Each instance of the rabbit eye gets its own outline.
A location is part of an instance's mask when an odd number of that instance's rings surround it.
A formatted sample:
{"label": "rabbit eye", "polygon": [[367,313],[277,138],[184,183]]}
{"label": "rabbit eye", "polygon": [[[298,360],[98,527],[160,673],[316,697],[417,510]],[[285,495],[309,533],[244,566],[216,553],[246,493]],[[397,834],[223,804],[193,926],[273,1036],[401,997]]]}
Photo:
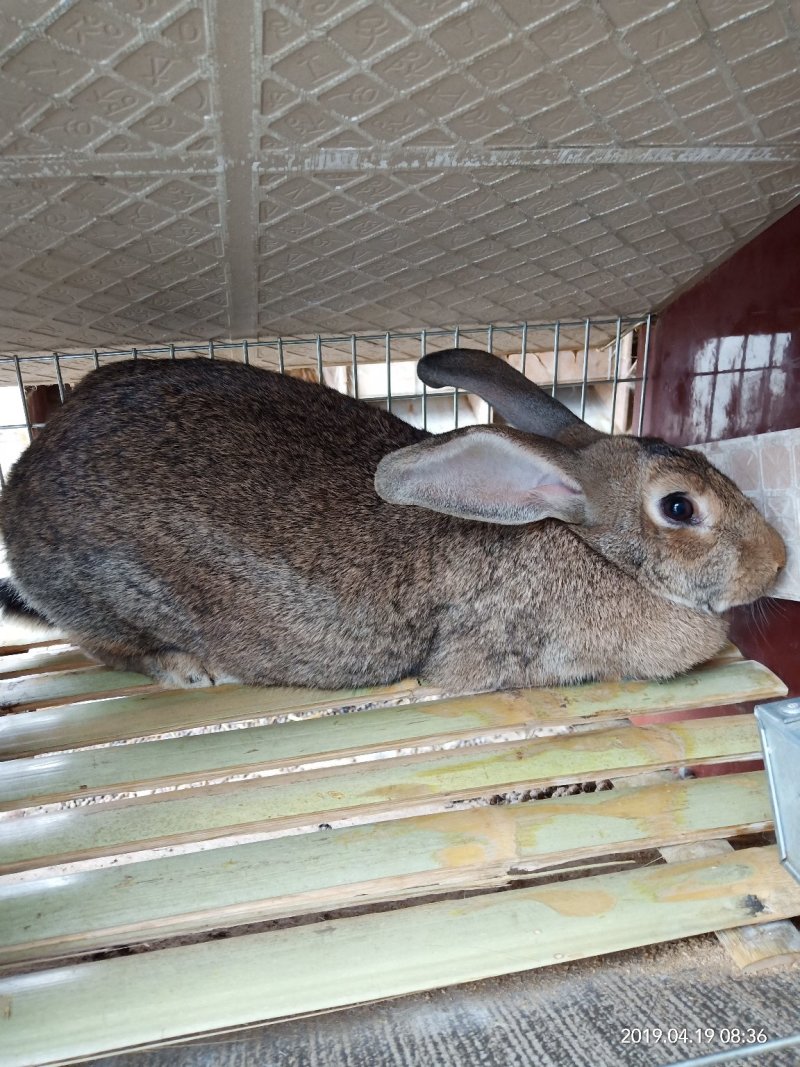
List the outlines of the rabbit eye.
{"label": "rabbit eye", "polygon": [[660,507],[663,515],[672,522],[683,524],[687,524],[691,522],[695,513],[694,506],[691,500],[683,494],[679,493],[672,493],[663,498],[660,502]]}

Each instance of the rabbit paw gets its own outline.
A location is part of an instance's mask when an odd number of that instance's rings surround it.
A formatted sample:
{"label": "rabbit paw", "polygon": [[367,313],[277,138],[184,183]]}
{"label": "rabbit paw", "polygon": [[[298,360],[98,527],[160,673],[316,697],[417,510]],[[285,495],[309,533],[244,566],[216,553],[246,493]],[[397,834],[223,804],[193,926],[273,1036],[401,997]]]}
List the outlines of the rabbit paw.
{"label": "rabbit paw", "polygon": [[162,686],[170,688],[199,688],[215,685],[215,679],[209,675],[202,663],[191,655],[179,652],[165,652],[148,657],[144,665],[146,673]]}

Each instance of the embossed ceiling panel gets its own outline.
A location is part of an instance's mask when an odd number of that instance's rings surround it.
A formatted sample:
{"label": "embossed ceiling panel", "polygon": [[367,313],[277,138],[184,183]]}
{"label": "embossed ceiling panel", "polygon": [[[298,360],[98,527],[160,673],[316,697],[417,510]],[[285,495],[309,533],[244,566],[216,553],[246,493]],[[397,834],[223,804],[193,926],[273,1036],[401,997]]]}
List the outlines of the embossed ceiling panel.
{"label": "embossed ceiling panel", "polygon": [[800,195],[800,68],[797,0],[571,0],[62,0],[0,0],[0,352],[117,347],[155,342],[340,332],[636,313],[658,306],[788,208]]}

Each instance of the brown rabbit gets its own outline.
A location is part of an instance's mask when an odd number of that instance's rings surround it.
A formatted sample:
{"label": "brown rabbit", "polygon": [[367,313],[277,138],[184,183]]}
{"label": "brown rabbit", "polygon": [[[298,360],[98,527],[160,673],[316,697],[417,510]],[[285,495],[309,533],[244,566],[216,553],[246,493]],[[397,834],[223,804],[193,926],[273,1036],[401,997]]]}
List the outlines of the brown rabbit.
{"label": "brown rabbit", "polygon": [[103,662],[145,672],[165,684],[198,685],[235,678],[246,684],[354,687],[385,683],[413,674],[445,689],[466,691],[618,678],[672,676],[715,654],[725,642],[724,609],[767,593],[785,560],[783,541],[736,487],[700,455],[654,440],[600,435],[501,360],[479,351],[455,349],[426,356],[418,367],[429,386],[455,385],[486,398],[514,428],[472,427],[434,437],[374,408],[318,385],[224,361],[126,361],[88,375],[15,466],[2,499],[0,519],[14,581],[5,586],[6,604],[38,613]]}

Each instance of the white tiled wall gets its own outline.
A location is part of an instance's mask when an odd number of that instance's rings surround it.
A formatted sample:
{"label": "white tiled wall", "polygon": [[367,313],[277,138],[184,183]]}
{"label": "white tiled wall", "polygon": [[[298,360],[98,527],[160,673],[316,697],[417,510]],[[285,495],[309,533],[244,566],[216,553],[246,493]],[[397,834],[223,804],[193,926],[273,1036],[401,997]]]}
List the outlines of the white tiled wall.
{"label": "white tiled wall", "polygon": [[800,600],[800,428],[709,443],[698,447],[712,463],[731,478],[756,505],[762,513],[781,533],[787,545],[787,566],[775,590],[775,595],[787,599]]}

